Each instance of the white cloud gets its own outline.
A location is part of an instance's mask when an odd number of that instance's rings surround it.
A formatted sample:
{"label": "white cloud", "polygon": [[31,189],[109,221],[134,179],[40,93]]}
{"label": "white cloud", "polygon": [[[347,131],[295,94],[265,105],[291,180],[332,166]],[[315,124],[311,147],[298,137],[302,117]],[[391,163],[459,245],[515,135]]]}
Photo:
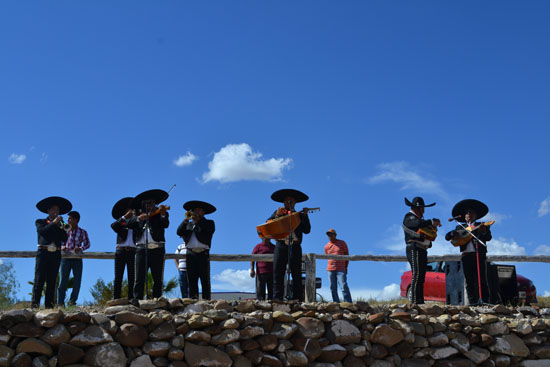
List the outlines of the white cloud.
{"label": "white cloud", "polygon": [[8,159],[9,163],[14,164],[22,164],[26,159],[27,158],[25,154],[20,154],[12,153],[9,157]]}
{"label": "white cloud", "polygon": [[232,291],[251,292],[255,291],[255,279],[250,277],[249,270],[225,269],[220,274],[216,274],[211,277],[216,281],[212,286],[212,289],[223,291]]}
{"label": "white cloud", "polygon": [[41,156],[40,161],[42,163],[46,163],[48,160],[48,156],[44,151]]}
{"label": "white cloud", "polygon": [[185,155],[181,155],[176,159],[173,162],[173,164],[179,167],[182,167],[191,165],[198,157],[195,156],[195,155],[188,151]]}
{"label": "white cloud", "polygon": [[388,182],[393,182],[401,185],[401,190],[405,190],[423,193],[429,193],[440,197],[446,199],[448,198],[448,194],[439,182],[433,179],[427,177],[421,174],[407,162],[401,161],[396,162],[382,163],[377,166],[379,171],[380,172],[366,181],[371,184],[378,184]]}
{"label": "white cloud", "polygon": [[543,297],[550,297],[550,291],[546,291],[543,293]]}
{"label": "white cloud", "polygon": [[262,154],[258,152],[253,152],[251,147],[245,143],[240,144],[230,144],[223,147],[219,151],[215,153],[213,158],[208,165],[209,171],[203,174],[203,182],[216,181],[224,183],[245,180],[275,181],[281,180],[283,170],[290,167],[293,159],[287,158],[278,158],[262,159]]}
{"label": "white cloud", "polygon": [[534,255],[550,255],[550,245],[539,245],[534,251]]}
{"label": "white cloud", "polygon": [[499,223],[506,220],[511,218],[512,216],[507,214],[503,214],[494,212],[489,212],[486,216],[482,218],[483,223],[484,222],[487,222],[493,220],[495,220],[496,223]]}
{"label": "white cloud", "polygon": [[[397,283],[393,283],[386,286],[381,289],[361,288],[358,289],[354,288],[350,288],[350,292],[353,300],[361,298],[365,300],[373,299],[381,301],[392,300],[400,298],[400,287]],[[324,287],[318,290],[318,292],[326,301],[332,301],[332,298],[330,289]],[[338,297],[342,298],[341,292]]]}
{"label": "white cloud", "polygon": [[520,246],[512,239],[509,240],[501,237],[497,238],[493,238],[490,242],[487,243],[488,249],[488,255],[527,255],[525,247]]}
{"label": "white cloud", "polygon": [[546,215],[550,213],[550,197],[548,197],[542,201],[538,210],[538,216],[541,217]]}

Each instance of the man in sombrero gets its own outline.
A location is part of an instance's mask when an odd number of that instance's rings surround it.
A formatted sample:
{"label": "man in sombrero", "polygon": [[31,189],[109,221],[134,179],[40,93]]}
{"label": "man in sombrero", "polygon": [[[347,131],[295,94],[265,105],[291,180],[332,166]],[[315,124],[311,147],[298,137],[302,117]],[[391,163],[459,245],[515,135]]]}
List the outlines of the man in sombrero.
{"label": "man in sombrero", "polygon": [[67,233],[64,229],[65,225],[61,216],[71,211],[72,205],[69,200],[57,196],[53,196],[44,199],[36,204],[37,209],[42,212],[48,214],[47,218],[43,219],[37,219],[35,223],[38,236],[38,247],[36,256],[35,275],[32,293],[31,307],[36,308],[40,306],[40,300],[45,282],[46,283],[45,302],[45,308],[52,308],[54,305],[54,297],[57,277],[61,260],[61,244],[67,240]]}
{"label": "man in sombrero", "polygon": [[211,300],[210,264],[209,251],[210,251],[212,238],[215,231],[215,224],[213,220],[206,219],[205,215],[215,212],[216,208],[212,205],[203,201],[194,200],[184,203],[183,208],[189,213],[178,227],[177,231],[177,235],[183,238],[186,248],[186,260],[189,294],[189,298],[195,299],[199,298],[198,282],[200,278],[202,294],[202,299],[207,300]]}
{"label": "man in sombrero", "polygon": [[441,226],[440,220],[436,218],[426,220],[423,216],[426,207],[431,207],[435,205],[435,202],[426,206],[423,197],[415,197],[411,202],[405,197],[405,204],[410,207],[410,211],[405,215],[402,226],[404,231],[406,246],[406,255],[412,271],[412,279],[410,287],[410,302],[414,304],[424,304],[424,285],[427,263],[427,249],[431,247],[433,243],[417,232],[421,228]]}
{"label": "man in sombrero", "polygon": [[[304,295],[301,276],[302,242],[303,234],[308,234],[311,230],[311,225],[309,220],[307,207],[299,213],[300,219],[300,223],[288,238],[277,240],[274,253],[274,281],[273,285],[274,291],[274,300],[283,300],[284,296],[284,280],[287,263],[289,263],[292,280],[292,293],[286,296],[290,299],[304,300]],[[295,211],[295,203],[304,202],[310,198],[304,193],[294,189],[282,189],[275,192],[271,195],[272,200],[283,203],[285,207],[279,207],[267,220],[273,220],[286,215]]]}
{"label": "man in sombrero", "polygon": [[165,247],[165,230],[169,225],[169,214],[166,207],[162,205],[156,206],[168,198],[168,192],[158,189],[152,189],[144,192],[135,197],[133,201],[133,205],[135,209],[140,210],[138,217],[139,226],[141,230],[140,236],[137,240],[136,244],[137,248],[135,257],[136,273],[136,277],[134,289],[134,299],[139,300],[144,298],[144,288],[147,277],[147,273],[150,268],[153,281],[153,289],[152,294],[153,298],[157,298],[162,297]]}
{"label": "man in sombrero", "polygon": [[114,266],[115,270],[113,293],[113,298],[117,299],[121,298],[122,290],[122,284],[125,268],[127,269],[128,287],[128,299],[133,299],[133,291],[135,280],[135,264],[136,242],[141,236],[141,229],[135,211],[132,207],[133,197],[125,197],[116,202],[112,209],[112,216],[115,220],[110,226],[117,235],[116,240],[116,246]]}
{"label": "man in sombrero", "polygon": [[[488,214],[489,210],[487,206],[479,200],[471,199],[466,199],[457,203],[452,210],[452,217],[460,223],[464,223],[464,227],[477,228],[471,232],[473,235],[471,241],[460,247],[461,255],[461,259],[466,285],[468,300],[470,305],[482,304],[483,302],[488,303],[490,298],[487,280],[487,262],[486,258],[487,248],[485,244],[493,238],[489,226],[482,225],[476,221]],[[456,229],[447,233],[445,237],[449,241],[457,237],[464,229],[461,225],[457,225]],[[481,284],[481,298],[480,291],[479,284]],[[478,270],[480,275],[478,280]]]}

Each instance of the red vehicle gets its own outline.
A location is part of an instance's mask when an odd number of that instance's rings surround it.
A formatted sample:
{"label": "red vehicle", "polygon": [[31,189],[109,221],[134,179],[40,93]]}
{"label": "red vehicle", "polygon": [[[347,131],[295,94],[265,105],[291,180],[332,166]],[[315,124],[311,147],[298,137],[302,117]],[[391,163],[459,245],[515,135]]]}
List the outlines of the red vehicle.
{"label": "red vehicle", "polygon": [[[432,262],[427,264],[427,269],[424,287],[424,299],[430,301],[435,301],[446,302],[446,275],[444,271],[445,267],[445,262]],[[527,305],[537,302],[536,292],[536,288],[531,280],[522,276],[517,273],[517,284],[519,304],[525,303]],[[412,271],[405,271],[402,276],[400,286],[401,296],[410,299]]]}

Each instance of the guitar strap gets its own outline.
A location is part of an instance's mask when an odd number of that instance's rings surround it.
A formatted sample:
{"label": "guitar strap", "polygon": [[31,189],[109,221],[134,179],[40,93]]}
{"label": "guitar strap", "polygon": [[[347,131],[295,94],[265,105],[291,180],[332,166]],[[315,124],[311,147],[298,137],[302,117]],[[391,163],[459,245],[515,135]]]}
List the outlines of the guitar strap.
{"label": "guitar strap", "polygon": [[405,232],[415,239],[409,241],[414,242],[415,246],[419,247],[423,249],[427,249],[427,248],[431,247],[431,241],[430,241],[426,239],[421,235],[402,224],[402,227]]}

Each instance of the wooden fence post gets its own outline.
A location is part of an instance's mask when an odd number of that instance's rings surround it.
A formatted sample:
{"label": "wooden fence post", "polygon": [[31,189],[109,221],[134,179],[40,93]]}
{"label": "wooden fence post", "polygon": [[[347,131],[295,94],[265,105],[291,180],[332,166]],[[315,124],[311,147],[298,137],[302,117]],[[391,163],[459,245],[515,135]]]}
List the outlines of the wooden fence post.
{"label": "wooden fence post", "polygon": [[316,254],[312,253],[308,253],[305,257],[306,276],[305,283],[305,302],[316,302]]}

